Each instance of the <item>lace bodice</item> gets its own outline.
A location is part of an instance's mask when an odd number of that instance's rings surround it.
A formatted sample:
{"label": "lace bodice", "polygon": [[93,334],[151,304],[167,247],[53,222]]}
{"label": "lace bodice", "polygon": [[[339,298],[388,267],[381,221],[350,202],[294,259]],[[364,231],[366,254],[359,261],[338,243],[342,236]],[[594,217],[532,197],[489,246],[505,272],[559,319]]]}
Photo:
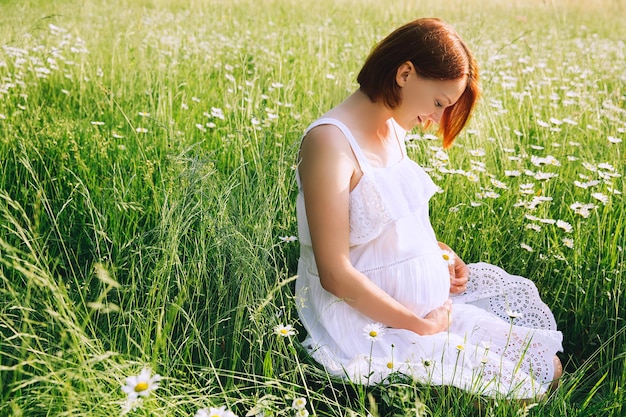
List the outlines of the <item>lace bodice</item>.
{"label": "lace bodice", "polygon": [[[350,242],[353,246],[367,243],[377,237],[385,225],[405,216],[414,215],[418,210],[427,208],[428,201],[438,188],[425,171],[407,156],[403,142],[399,142],[403,153],[403,159],[390,167],[380,168],[372,167],[357,144],[355,139],[347,127],[337,120],[331,119],[320,119],[309,127],[305,134],[313,128],[323,124],[332,124],[340,128],[350,143],[363,173],[358,185],[350,192],[349,207],[350,217]],[[299,234],[299,239],[302,244],[310,245],[310,234],[306,217],[304,195],[301,188],[299,176],[297,176],[299,188],[297,200],[297,207]],[[391,206],[389,202],[397,202]]]}

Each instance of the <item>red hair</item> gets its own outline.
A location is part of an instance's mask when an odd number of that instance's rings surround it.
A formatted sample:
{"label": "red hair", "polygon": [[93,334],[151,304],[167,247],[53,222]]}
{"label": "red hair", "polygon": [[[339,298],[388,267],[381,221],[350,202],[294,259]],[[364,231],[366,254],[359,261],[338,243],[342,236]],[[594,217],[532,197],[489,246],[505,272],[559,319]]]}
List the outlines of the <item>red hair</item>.
{"label": "red hair", "polygon": [[410,60],[419,76],[434,80],[454,80],[467,76],[467,86],[458,101],[445,109],[439,124],[439,133],[443,138],[443,148],[449,148],[457,136],[468,122],[480,94],[478,82],[478,66],[469,49],[454,29],[440,19],[434,18],[421,18],[408,23],[398,28],[377,44],[366,60],[357,78],[361,90],[374,102],[381,100],[388,107],[393,109],[401,104],[400,88],[396,82],[396,72],[401,65]]}

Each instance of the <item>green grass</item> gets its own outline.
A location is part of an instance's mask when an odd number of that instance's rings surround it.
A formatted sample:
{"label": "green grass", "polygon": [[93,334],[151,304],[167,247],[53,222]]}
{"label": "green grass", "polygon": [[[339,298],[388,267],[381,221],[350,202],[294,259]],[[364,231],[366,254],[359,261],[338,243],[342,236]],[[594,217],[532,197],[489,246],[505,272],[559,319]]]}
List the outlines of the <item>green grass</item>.
{"label": "green grass", "polygon": [[[295,338],[277,338],[272,329],[281,322],[299,328],[292,292],[298,254],[298,242],[282,243],[280,236],[296,235],[294,162],[300,136],[306,125],[354,89],[356,73],[372,45],[399,24],[419,16],[440,16],[455,26],[473,50],[481,67],[484,94],[473,120],[448,154],[447,172],[439,169],[438,141],[414,140],[410,151],[444,190],[430,201],[435,232],[467,261],[488,261],[536,282],[563,332],[566,373],[561,386],[548,401],[529,410],[529,415],[620,416],[625,412],[626,357],[624,231],[624,143],[610,143],[609,138],[626,139],[625,8],[620,1],[343,1],[97,1],[0,2],[0,294],[0,415],[110,416],[119,414],[125,397],[119,386],[147,365],[163,376],[160,388],[130,415],[190,416],[199,408],[224,405],[243,417],[256,404],[263,404],[272,415],[295,415],[290,403],[294,397],[307,397],[309,413],[319,415],[465,415],[514,416],[522,412],[517,404],[493,403],[476,410],[472,395],[397,381],[386,387],[366,388],[332,380],[302,352]],[[595,203],[587,218],[575,213],[572,203]],[[571,232],[527,217],[570,222]],[[561,165],[533,165],[533,157],[553,156]],[[525,171],[556,173],[555,178],[536,180]],[[552,198],[529,209],[533,195]],[[520,194],[520,184],[533,183],[532,194]],[[476,193],[496,191],[498,198],[480,197]],[[472,182],[458,170],[474,173],[478,181]],[[508,189],[496,188],[491,179],[504,183]],[[599,181],[587,189],[574,184]],[[572,238],[573,248],[564,245],[562,238]],[[605,194],[605,204],[591,194]]]}

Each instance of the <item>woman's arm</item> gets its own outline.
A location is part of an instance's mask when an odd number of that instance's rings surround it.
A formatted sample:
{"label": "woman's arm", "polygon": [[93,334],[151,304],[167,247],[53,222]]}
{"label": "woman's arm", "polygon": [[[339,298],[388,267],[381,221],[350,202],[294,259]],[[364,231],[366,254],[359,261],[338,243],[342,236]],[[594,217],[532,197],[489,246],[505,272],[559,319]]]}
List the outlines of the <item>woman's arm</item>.
{"label": "woman's arm", "polygon": [[350,146],[341,132],[334,126],[324,125],[312,129],[302,143],[300,155],[299,173],[304,194],[306,211],[313,248],[321,283],[324,289],[330,292],[373,320],[394,328],[407,329],[419,334],[433,334],[446,330],[449,324],[450,302],[430,313],[425,318],[421,318],[393,298],[356,269],[351,263],[349,255],[349,195],[351,187],[357,183],[361,173]]}

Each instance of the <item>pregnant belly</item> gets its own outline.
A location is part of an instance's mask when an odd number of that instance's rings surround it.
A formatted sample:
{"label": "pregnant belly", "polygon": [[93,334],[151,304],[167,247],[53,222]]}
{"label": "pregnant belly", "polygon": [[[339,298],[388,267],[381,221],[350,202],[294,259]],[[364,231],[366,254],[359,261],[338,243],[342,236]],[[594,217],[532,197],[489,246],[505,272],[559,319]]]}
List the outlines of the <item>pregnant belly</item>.
{"label": "pregnant belly", "polygon": [[435,308],[440,306],[449,298],[450,280],[447,264],[441,260],[430,257],[417,257],[380,270],[369,277],[395,299],[418,315],[423,317]]}

